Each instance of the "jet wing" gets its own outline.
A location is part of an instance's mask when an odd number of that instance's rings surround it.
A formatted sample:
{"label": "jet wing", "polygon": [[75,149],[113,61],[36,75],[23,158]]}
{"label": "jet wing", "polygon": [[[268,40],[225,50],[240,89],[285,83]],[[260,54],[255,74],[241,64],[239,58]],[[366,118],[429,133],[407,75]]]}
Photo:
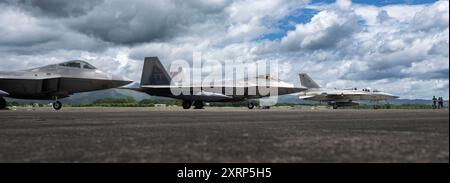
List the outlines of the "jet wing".
{"label": "jet wing", "polygon": [[360,100],[370,100],[381,99],[379,95],[375,94],[362,92],[354,91],[350,91],[346,92],[336,92],[326,93],[326,97],[328,98],[335,99],[343,99]]}
{"label": "jet wing", "polygon": [[[186,96],[183,96],[184,99],[193,100],[202,100],[213,101],[232,100],[233,98],[232,96],[228,96],[224,94],[221,93],[223,86],[220,86],[215,88],[211,88],[208,86],[195,85],[191,86],[184,86],[164,85],[141,85],[140,88],[118,88],[121,89],[127,89],[135,91],[147,93],[149,90],[155,92],[159,92],[159,96],[165,94],[170,95],[170,91],[166,91],[168,90],[172,90],[177,91],[175,90],[184,91],[188,91],[190,92],[194,90],[195,94]],[[217,93],[216,91],[217,89],[221,90]]]}
{"label": "jet wing", "polygon": [[[186,92],[190,93],[194,92],[192,95],[197,97],[200,96],[208,97],[208,99],[217,98],[222,100],[236,98],[258,98],[268,96],[272,93],[271,89],[268,90],[263,90],[261,87],[267,88],[263,86],[244,86],[222,85],[218,86],[202,85],[179,85],[181,86],[173,85],[142,85],[138,88],[119,88],[122,89],[126,89],[146,93],[152,95],[159,95],[163,96],[165,95],[170,96],[172,91],[176,93]],[[281,86],[275,86],[271,88],[273,89],[277,89],[278,95],[281,95],[299,92],[306,89],[304,88],[289,87]],[[230,92],[230,94],[223,94],[226,93]]]}
{"label": "jet wing", "polygon": [[[174,85],[141,85],[140,88],[131,88],[131,90],[140,91],[144,91],[147,89],[169,89],[188,90],[209,91],[216,91],[217,89],[226,90],[224,91],[231,90],[249,90],[254,89],[254,91],[259,91],[261,88],[258,87],[266,88],[267,89],[269,87],[263,86],[252,85],[248,86],[244,86],[222,85],[219,86],[201,85],[178,86]],[[273,88],[277,88],[279,94],[287,94],[300,92],[306,90],[306,88],[300,87],[301,88],[296,87],[274,86],[270,87]]]}
{"label": "jet wing", "polygon": [[148,89],[176,89],[185,90],[198,89],[200,90],[204,88],[209,88],[205,86],[203,86],[203,87],[199,85],[197,86],[184,86],[166,85],[142,85],[138,88],[136,88],[122,87],[118,89],[125,89],[137,91],[143,92],[147,90]]}
{"label": "jet wing", "polygon": [[[181,89],[186,88],[212,88],[208,85],[194,85],[184,86],[168,85],[141,85],[141,88],[170,88],[168,89],[177,88]],[[219,86],[214,86],[217,88],[221,88],[226,87],[224,88],[230,87],[234,87],[236,86],[226,86],[223,85]],[[239,86],[237,87],[238,89],[239,87]]]}
{"label": "jet wing", "polygon": [[249,88],[250,87],[244,86],[231,86],[233,85],[227,86],[229,85],[214,86],[212,87],[208,85],[191,85],[187,86],[165,85],[141,85],[140,88],[132,88],[131,90],[137,91],[144,92],[148,90],[156,90],[154,91],[161,90],[184,91],[197,91],[201,93],[204,92],[213,93],[217,93],[214,95],[221,95],[222,91],[233,90],[239,90],[243,91]]}
{"label": "jet wing", "polygon": [[336,91],[333,91],[329,92],[325,92],[321,94],[327,96],[325,97],[334,98],[344,98],[348,97],[364,95],[363,93],[357,92],[342,92]]}

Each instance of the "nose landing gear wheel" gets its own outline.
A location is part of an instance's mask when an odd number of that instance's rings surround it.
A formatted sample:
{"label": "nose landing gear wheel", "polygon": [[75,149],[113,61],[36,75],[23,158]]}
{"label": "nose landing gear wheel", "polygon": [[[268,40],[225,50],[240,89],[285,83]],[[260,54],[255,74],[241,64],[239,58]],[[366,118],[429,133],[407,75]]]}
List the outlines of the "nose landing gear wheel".
{"label": "nose landing gear wheel", "polygon": [[7,104],[6,100],[4,98],[0,98],[0,110],[3,109],[5,109]]}
{"label": "nose landing gear wheel", "polygon": [[183,109],[190,109],[191,108],[192,102],[190,101],[183,101],[182,104]]}
{"label": "nose landing gear wheel", "polygon": [[55,111],[56,110],[60,110],[62,107],[62,103],[60,101],[56,101],[52,103],[52,105]]}
{"label": "nose landing gear wheel", "polygon": [[194,104],[195,108],[194,106],[194,109],[203,109],[204,105],[202,101],[195,101]]}
{"label": "nose landing gear wheel", "polygon": [[248,107],[247,105],[248,109],[252,109],[256,106],[252,103],[248,103]]}

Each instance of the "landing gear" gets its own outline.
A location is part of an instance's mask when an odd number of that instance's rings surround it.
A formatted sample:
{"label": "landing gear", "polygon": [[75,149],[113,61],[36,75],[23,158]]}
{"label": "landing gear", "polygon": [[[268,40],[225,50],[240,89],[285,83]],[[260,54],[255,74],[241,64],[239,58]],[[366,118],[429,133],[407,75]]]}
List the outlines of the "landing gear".
{"label": "landing gear", "polygon": [[192,105],[192,102],[190,101],[183,101],[182,104],[183,109],[190,109]]}
{"label": "landing gear", "polygon": [[332,105],[333,109],[338,109],[338,105],[336,104],[334,104]]}
{"label": "landing gear", "polygon": [[373,104],[373,109],[380,109],[381,108],[380,101],[381,100],[374,100],[375,102],[374,106]]}
{"label": "landing gear", "polygon": [[186,100],[182,102],[182,105],[183,109],[190,109],[192,105],[194,105],[194,109],[203,109],[204,105],[203,101],[195,101],[193,102],[191,101]]}
{"label": "landing gear", "polygon": [[247,105],[248,109],[253,109],[255,106],[256,105],[252,103],[248,103],[248,107]]}
{"label": "landing gear", "polygon": [[62,104],[59,100],[58,102],[58,96],[55,96],[53,97],[55,101],[52,103],[53,109],[58,111],[59,110],[61,109],[63,105]]}
{"label": "landing gear", "polygon": [[270,109],[270,106],[262,106],[261,109]]}
{"label": "landing gear", "polygon": [[0,97],[0,110],[3,109],[5,109],[7,105],[7,104],[6,100],[2,97],[1,99]]}
{"label": "landing gear", "polygon": [[56,110],[60,110],[62,107],[62,103],[60,101],[56,101],[52,103],[52,105],[55,111]]}
{"label": "landing gear", "polygon": [[194,101],[194,109],[203,109],[204,105],[203,101]]}

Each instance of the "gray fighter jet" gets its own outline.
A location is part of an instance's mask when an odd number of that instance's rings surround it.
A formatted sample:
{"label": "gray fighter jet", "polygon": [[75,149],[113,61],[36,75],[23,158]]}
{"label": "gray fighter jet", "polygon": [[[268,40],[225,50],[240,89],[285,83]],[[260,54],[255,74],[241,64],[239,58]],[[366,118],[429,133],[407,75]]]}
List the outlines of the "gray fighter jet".
{"label": "gray fighter jet", "polygon": [[[140,86],[139,88],[125,88],[146,93],[150,95],[168,97],[183,100],[182,105],[184,109],[190,109],[193,104],[196,109],[202,109],[204,106],[204,102],[223,102],[246,101],[250,99],[254,99],[273,96],[273,93],[263,92],[263,88],[272,91],[276,91],[276,95],[281,95],[300,92],[307,89],[303,87],[296,87],[292,84],[279,81],[268,75],[259,76],[253,79],[248,79],[240,81],[235,81],[233,85],[226,85],[221,82],[212,88],[211,85],[206,86],[201,84],[183,85],[175,85],[171,84],[172,79],[159,60],[158,57],[146,57],[144,63]],[[253,109],[256,105],[252,102],[248,102],[248,108]],[[182,93],[172,92],[179,90],[188,91],[188,93]]]}
{"label": "gray fighter jet", "polygon": [[75,93],[114,88],[126,85],[133,82],[122,77],[106,73],[99,70],[87,62],[79,60],[75,60],[57,64],[55,64],[37,68],[20,71],[8,72],[0,72],[0,109],[6,108],[6,101],[3,97],[22,99],[45,100],[54,100],[53,105],[53,109],[58,110],[62,108],[62,103],[58,99],[67,97]]}
{"label": "gray fighter jet", "polygon": [[305,73],[301,73],[300,76],[301,85],[308,88],[308,90],[301,92],[299,98],[305,100],[310,100],[324,102],[328,102],[328,104],[333,106],[334,110],[342,106],[350,106],[354,104],[353,101],[363,100],[367,100],[375,102],[392,99],[398,98],[398,96],[376,90],[372,90],[369,88],[360,89],[356,88],[346,89],[328,89],[322,88]]}

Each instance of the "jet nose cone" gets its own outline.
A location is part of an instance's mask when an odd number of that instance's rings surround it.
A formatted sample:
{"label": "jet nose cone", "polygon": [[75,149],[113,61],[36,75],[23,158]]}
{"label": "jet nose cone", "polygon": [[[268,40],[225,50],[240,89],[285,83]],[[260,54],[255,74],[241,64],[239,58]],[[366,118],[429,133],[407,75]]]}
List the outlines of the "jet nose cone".
{"label": "jet nose cone", "polygon": [[112,75],[112,80],[115,86],[116,85],[117,87],[126,85],[132,83],[133,81],[125,77],[118,75]]}
{"label": "jet nose cone", "polygon": [[10,94],[4,91],[0,90],[0,97],[7,96]]}
{"label": "jet nose cone", "polygon": [[396,99],[400,97],[392,94],[387,93],[386,95],[390,98],[392,99]]}

